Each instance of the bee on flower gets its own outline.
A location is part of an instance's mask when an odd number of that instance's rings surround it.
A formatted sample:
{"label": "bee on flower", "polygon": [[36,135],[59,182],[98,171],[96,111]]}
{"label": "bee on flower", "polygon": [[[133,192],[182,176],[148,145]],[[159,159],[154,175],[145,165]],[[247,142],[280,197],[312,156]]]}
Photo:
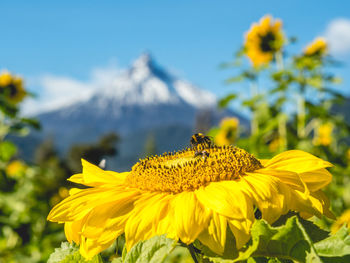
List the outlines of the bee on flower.
{"label": "bee on flower", "polygon": [[300,212],[301,216],[308,218],[314,215],[333,217],[329,209],[329,202],[321,189],[330,183],[332,176],[325,168],[330,167],[331,164],[305,152],[296,150],[284,152],[269,160],[260,160],[242,149],[231,146],[200,145],[209,153],[205,159],[195,157],[196,149],[190,148],[177,152],[148,157],[141,160],[133,166],[130,172],[119,173],[111,171],[106,171],[82,159],[83,173],[74,175],[67,180],[89,187],[84,189],[72,189],[69,196],[53,208],[48,216],[48,220],[63,223],[67,240],[80,245],[80,254],[89,259],[112,245],[118,236],[125,233],[127,252],[139,241],[165,234],[167,237],[189,245],[197,240],[219,255],[224,253],[226,242],[226,234],[229,230],[235,238],[237,249],[242,248],[250,238],[250,229],[255,220],[254,209],[258,207],[262,218],[271,223],[290,210]]}
{"label": "bee on flower", "polygon": [[283,46],[284,40],[284,36],[281,28],[282,26],[282,21],[277,19],[274,22],[273,19],[270,15],[266,15],[260,19],[260,23],[254,23],[246,34],[244,47],[246,56],[247,55],[254,67],[258,67],[262,65],[265,65],[272,61],[276,52],[281,51]]}

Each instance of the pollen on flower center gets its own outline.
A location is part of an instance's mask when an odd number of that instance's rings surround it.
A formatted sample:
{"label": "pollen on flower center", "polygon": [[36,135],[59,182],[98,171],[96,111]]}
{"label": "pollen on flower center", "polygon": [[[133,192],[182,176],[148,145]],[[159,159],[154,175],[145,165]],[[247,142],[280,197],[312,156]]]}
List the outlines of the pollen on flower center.
{"label": "pollen on flower center", "polygon": [[[254,156],[239,148],[230,146],[212,146],[205,148],[200,146],[196,149],[188,149],[173,153],[166,153],[160,156],[154,156],[143,159],[133,166],[132,170],[126,179],[126,182],[129,186],[151,191],[156,191],[177,193],[185,191],[192,191],[208,184],[212,182],[227,180],[234,180],[245,174],[245,172],[250,172],[262,168],[261,164]],[[200,151],[205,150],[210,156],[195,156],[195,150]]]}

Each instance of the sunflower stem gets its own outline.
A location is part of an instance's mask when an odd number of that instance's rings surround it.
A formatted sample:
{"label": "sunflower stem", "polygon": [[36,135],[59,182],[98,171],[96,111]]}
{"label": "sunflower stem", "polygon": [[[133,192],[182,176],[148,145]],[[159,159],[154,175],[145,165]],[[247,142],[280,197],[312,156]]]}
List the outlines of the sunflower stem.
{"label": "sunflower stem", "polygon": [[279,52],[276,52],[275,56],[276,60],[277,70],[284,70],[284,66],[283,57],[282,51],[277,51]]}
{"label": "sunflower stem", "polygon": [[189,244],[191,245],[186,245],[194,262],[196,263],[200,263],[199,262],[197,258],[195,250],[193,244]]}

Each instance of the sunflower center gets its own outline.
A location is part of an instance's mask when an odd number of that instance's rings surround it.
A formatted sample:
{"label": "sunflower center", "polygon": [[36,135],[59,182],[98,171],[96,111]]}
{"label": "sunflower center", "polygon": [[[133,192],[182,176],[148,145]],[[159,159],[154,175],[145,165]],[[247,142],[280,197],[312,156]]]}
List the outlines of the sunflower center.
{"label": "sunflower center", "polygon": [[142,189],[152,191],[156,191],[177,193],[185,191],[193,191],[212,182],[227,180],[234,180],[239,178],[247,172],[251,172],[258,169],[262,168],[261,164],[254,156],[239,148],[230,146],[216,146],[204,147],[200,145],[195,149],[187,149],[182,151],[171,153],[166,153],[160,156],[154,156],[143,159],[133,166],[131,173],[127,177],[126,181],[128,185]]}
{"label": "sunflower center", "polygon": [[270,31],[266,35],[260,36],[260,47],[263,52],[272,52],[276,50],[275,46],[274,48],[274,43],[276,39],[276,37],[274,33]]}

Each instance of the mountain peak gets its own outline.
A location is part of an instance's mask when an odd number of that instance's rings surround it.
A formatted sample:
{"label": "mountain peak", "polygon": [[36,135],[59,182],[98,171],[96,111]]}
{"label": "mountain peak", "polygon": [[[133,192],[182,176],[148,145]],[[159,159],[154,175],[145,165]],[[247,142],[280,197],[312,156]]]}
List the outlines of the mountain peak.
{"label": "mountain peak", "polygon": [[195,108],[211,108],[216,106],[216,98],[212,93],[198,88],[187,81],[174,76],[156,62],[149,52],[145,52],[138,57],[132,64],[130,68],[114,80],[112,85],[95,95],[101,98],[99,105],[107,105],[109,100],[118,107],[125,105],[144,105],[171,104],[171,105],[183,103]]}
{"label": "mountain peak", "polygon": [[133,62],[129,72],[133,79],[138,82],[142,81],[150,76],[156,68],[155,66],[154,59],[153,61],[151,54],[148,52],[146,52],[142,54]]}
{"label": "mountain peak", "polygon": [[153,59],[150,53],[151,52],[144,52],[133,62],[132,67],[133,68],[139,68],[152,67],[153,61]]}

